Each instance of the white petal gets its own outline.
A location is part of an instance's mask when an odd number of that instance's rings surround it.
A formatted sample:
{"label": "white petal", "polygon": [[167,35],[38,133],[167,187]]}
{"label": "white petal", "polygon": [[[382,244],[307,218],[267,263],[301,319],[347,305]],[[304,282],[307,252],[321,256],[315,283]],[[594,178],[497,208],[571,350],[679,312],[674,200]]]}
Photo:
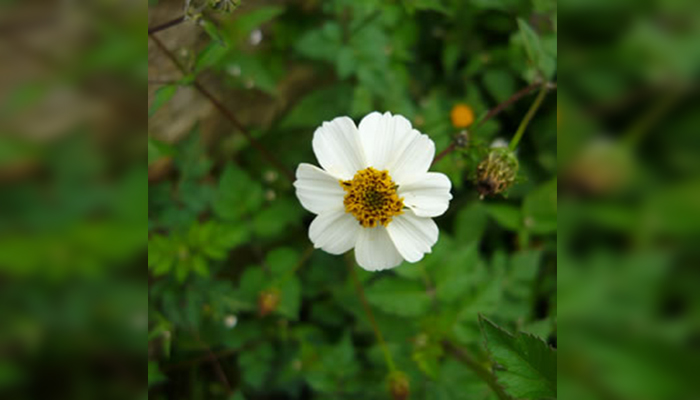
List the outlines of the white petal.
{"label": "white petal", "polygon": [[341,254],[353,248],[357,242],[358,234],[362,228],[356,219],[350,214],[341,209],[324,213],[317,216],[312,222],[309,229],[309,237],[315,248],[320,248],[331,254]]}
{"label": "white petal", "polygon": [[438,228],[434,221],[430,218],[417,217],[412,211],[408,210],[405,213],[394,218],[388,225],[387,230],[392,241],[403,258],[410,262],[416,262],[422,259],[424,254],[431,252],[431,248],[436,242],[438,238]]}
{"label": "white petal", "polygon": [[422,217],[436,217],[442,215],[448,208],[449,202],[452,198],[450,191],[451,187],[451,183],[448,177],[441,173],[433,172],[429,172],[408,183],[401,184],[398,189],[398,195],[403,198],[404,205],[412,209],[417,216]]}
{"label": "white petal", "polygon": [[379,225],[373,228],[361,228],[355,248],[355,257],[358,264],[364,269],[370,271],[377,271],[392,268],[398,266],[403,260],[401,256],[392,242],[384,226]]}
{"label": "white petal", "polygon": [[394,182],[400,185],[415,179],[417,175],[421,175],[426,173],[431,165],[435,154],[435,144],[427,135],[421,134],[416,130],[413,130],[411,134],[406,136],[396,147],[396,156],[394,161],[389,168],[389,172]]}
{"label": "white petal", "polygon": [[397,153],[398,147],[407,140],[414,136],[411,124],[405,117],[387,112],[383,115],[378,112],[372,112],[363,118],[359,125],[359,129],[362,145],[364,149],[368,165],[380,170],[389,169],[393,163]]}
{"label": "white petal", "polygon": [[316,214],[331,210],[344,209],[343,201],[345,193],[340,184],[338,179],[319,168],[309,164],[301,163],[297,169],[296,174],[297,179],[294,183],[296,190],[296,194],[305,209]]}
{"label": "white petal", "polygon": [[366,168],[366,163],[357,128],[352,120],[347,117],[338,117],[329,122],[325,122],[315,131],[312,143],[315,154],[321,166],[328,172],[339,179],[348,180],[352,178],[357,171]]}

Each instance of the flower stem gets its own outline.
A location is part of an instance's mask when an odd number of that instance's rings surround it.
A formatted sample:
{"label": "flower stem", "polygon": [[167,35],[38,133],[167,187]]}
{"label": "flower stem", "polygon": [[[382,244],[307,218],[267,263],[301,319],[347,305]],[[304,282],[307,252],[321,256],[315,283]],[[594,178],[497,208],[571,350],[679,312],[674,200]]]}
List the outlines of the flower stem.
{"label": "flower stem", "polygon": [[534,102],[521,122],[514,136],[509,145],[509,149],[512,151],[516,150],[518,144],[529,124],[541,105],[548,91],[548,86],[545,82],[541,87],[538,95]]}
{"label": "flower stem", "polygon": [[444,340],[442,344],[444,348],[458,360],[464,364],[483,380],[493,391],[500,400],[513,400],[512,397],[507,394],[495,379],[494,375],[480,364],[468,353],[466,349],[459,347],[450,341]]}
{"label": "flower stem", "polygon": [[346,261],[359,298],[362,304],[363,308],[372,327],[375,335],[384,355],[387,366],[390,372],[395,372],[396,370],[395,364],[373,314],[373,313],[365,296],[364,291],[357,275],[354,264],[350,258],[346,256]]}

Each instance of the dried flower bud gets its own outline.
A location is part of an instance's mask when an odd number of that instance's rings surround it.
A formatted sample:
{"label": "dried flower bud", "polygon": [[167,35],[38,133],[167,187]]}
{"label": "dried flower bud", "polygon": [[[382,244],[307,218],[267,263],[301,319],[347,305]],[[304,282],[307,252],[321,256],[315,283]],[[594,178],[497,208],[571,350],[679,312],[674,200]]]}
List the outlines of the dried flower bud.
{"label": "dried flower bud", "polygon": [[275,289],[267,289],[260,292],[258,299],[258,307],[259,315],[263,317],[275,311],[279,303],[280,299],[280,295],[279,290]]}
{"label": "dried flower bud", "polygon": [[211,9],[222,12],[226,13],[230,13],[240,6],[241,2],[240,0],[209,0],[209,5]]}
{"label": "dried flower bud", "polygon": [[476,185],[481,197],[490,196],[502,193],[511,187],[515,181],[519,167],[518,161],[514,153],[507,148],[501,147],[497,147],[491,149],[488,155],[484,160],[480,162],[477,168]]}
{"label": "dried flower bud", "polygon": [[410,385],[409,381],[407,377],[404,373],[399,371],[395,371],[390,374],[388,378],[389,391],[391,394],[393,400],[407,400],[410,394]]}
{"label": "dried flower bud", "polygon": [[463,130],[455,137],[454,142],[456,147],[459,148],[465,148],[469,145],[470,139],[469,131],[465,130]]}

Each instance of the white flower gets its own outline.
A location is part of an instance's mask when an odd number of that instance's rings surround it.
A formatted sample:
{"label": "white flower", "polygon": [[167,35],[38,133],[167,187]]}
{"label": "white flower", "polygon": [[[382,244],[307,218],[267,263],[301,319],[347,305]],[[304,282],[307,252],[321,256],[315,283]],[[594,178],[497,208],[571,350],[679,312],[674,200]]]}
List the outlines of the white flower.
{"label": "white flower", "polygon": [[338,117],[315,130],[312,146],[321,168],[305,163],[300,164],[296,172],[296,193],[303,207],[317,215],[309,227],[309,236],[315,247],[332,254],[342,254],[354,248],[357,263],[366,270],[375,271],[396,267],[404,260],[418,262],[438,240],[438,228],[432,218],[442,215],[447,209],[451,198],[451,183],[443,173],[427,172],[435,156],[435,145],[429,137],[412,128],[411,123],[402,116],[373,112],[362,119],[358,127],[349,117]]}

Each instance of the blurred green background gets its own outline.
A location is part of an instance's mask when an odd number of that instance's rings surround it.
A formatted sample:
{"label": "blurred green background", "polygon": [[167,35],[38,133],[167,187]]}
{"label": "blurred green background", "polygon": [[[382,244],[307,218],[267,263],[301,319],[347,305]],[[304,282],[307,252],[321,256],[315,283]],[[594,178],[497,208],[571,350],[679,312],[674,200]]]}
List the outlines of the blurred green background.
{"label": "blurred green background", "polygon": [[[0,398],[297,399],[697,399],[700,333],[700,252],[700,156],[698,77],[700,66],[700,12],[692,1],[468,0],[204,0],[94,1],[79,5],[0,0],[0,237]],[[306,234],[313,216],[301,208],[287,175],[301,162],[316,163],[310,146],[314,129],[325,121],[345,114],[358,121],[374,109],[403,115],[447,153],[431,168],[451,177],[454,198],[447,213],[437,219],[441,239],[421,262],[374,274],[355,267],[352,255],[332,256],[313,248]],[[534,116],[515,152],[519,166],[514,184],[501,194],[480,199],[478,166],[495,145],[508,144],[531,109]],[[391,374],[363,300],[364,296],[399,373]],[[474,121],[465,124],[454,119],[455,106],[470,108]],[[541,86],[548,87],[542,106],[530,109]],[[558,57],[558,14],[566,21]],[[147,114],[139,107],[147,88]],[[561,325],[565,346],[558,352]],[[560,87],[559,64],[566,73]]]}

